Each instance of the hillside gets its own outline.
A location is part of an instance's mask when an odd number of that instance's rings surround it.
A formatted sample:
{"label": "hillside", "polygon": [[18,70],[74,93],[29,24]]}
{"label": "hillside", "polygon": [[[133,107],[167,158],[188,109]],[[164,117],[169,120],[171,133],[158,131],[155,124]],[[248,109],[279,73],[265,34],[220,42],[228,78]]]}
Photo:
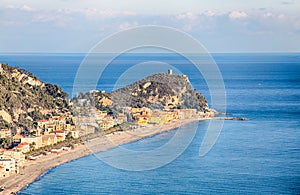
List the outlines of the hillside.
{"label": "hillside", "polygon": [[208,110],[208,105],[206,99],[202,95],[202,94],[193,89],[186,75],[159,73],[147,77],[139,81],[133,83],[125,87],[109,93],[106,93],[98,91],[93,91],[78,98],[83,98],[90,99],[95,105],[99,109],[108,109],[118,110],[123,107],[134,107],[136,108],[147,107],[151,109],[164,109],[187,108],[191,108],[196,109],[199,111],[203,111]]}
{"label": "hillside", "polygon": [[41,81],[31,73],[23,69],[13,67],[0,63],[0,129],[10,128],[15,132],[25,132],[33,128],[35,124],[34,122],[40,119],[47,118],[57,114],[64,113],[69,111],[69,104],[68,95],[60,88],[56,85],[45,83]]}

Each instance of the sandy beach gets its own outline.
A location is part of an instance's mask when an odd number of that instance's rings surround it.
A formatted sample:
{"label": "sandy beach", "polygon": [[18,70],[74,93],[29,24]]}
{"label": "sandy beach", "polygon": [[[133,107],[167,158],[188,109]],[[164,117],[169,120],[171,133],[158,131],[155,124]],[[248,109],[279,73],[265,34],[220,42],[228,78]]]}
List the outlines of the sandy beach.
{"label": "sandy beach", "polygon": [[64,151],[58,154],[51,153],[36,160],[26,160],[24,168],[20,172],[20,174],[13,175],[7,178],[1,180],[0,185],[5,187],[4,191],[1,192],[1,194],[12,194],[18,192],[37,179],[44,173],[48,170],[62,164],[82,157],[96,152],[104,151],[110,148],[127,143],[131,142],[160,133],[166,131],[179,127],[182,125],[201,120],[210,120],[213,118],[207,118],[199,119],[191,119],[172,121],[166,124],[140,128],[132,130],[126,131],[121,131],[98,137],[88,141],[83,144],[78,146],[70,151]]}

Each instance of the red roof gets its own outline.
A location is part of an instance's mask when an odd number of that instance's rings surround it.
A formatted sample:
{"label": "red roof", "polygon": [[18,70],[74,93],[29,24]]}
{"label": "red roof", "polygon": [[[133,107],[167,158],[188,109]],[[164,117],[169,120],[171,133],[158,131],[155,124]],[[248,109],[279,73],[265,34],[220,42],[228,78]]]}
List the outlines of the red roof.
{"label": "red roof", "polygon": [[23,142],[19,144],[15,147],[17,148],[21,148],[26,145],[30,145],[26,142]]}
{"label": "red roof", "polygon": [[48,122],[48,120],[40,120],[37,122]]}
{"label": "red roof", "polygon": [[64,131],[62,130],[56,130],[53,132],[58,133],[64,133]]}

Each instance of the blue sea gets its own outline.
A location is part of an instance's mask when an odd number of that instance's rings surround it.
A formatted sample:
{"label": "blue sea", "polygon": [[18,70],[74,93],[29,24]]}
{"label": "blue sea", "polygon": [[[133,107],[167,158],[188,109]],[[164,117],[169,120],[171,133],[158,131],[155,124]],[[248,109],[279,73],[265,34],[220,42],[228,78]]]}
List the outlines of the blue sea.
{"label": "blue sea", "polygon": [[[180,156],[168,164],[153,170],[141,171],[128,171],[115,168],[108,165],[101,161],[93,155],[87,156],[59,166],[48,171],[36,181],[19,193],[23,195],[28,194],[254,194],[300,194],[300,53],[238,53],[222,54],[211,54],[221,72],[225,85],[227,101],[227,112],[229,116],[249,118],[249,121],[225,121],[221,132],[213,148],[204,156],[199,156],[199,152],[209,121],[194,123],[198,126],[196,134],[191,143]],[[0,62],[27,69],[43,81],[57,84],[71,96],[77,70],[86,54],[63,54],[14,53],[12,54],[0,54]],[[204,80],[182,56],[167,54],[131,54],[117,57],[105,70],[100,81],[98,82],[97,89],[111,91],[116,81],[124,71],[138,63],[146,61],[161,61],[171,64],[183,73],[188,75],[192,85],[206,97],[211,105],[210,92]],[[125,145],[124,147],[131,149],[150,151],[162,145],[172,138],[177,130],[166,132]],[[190,126],[185,126],[187,132]]]}

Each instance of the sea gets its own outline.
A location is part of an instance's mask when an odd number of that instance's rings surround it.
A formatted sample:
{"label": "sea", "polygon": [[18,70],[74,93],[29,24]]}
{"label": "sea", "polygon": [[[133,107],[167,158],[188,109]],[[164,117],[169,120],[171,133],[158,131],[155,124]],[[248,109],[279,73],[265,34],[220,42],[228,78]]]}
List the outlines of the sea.
{"label": "sea", "polygon": [[[208,153],[204,155],[199,155],[199,151],[209,125],[210,121],[202,121],[194,123],[197,127],[195,134],[191,142],[177,158],[159,167],[148,170],[126,170],[114,167],[104,162],[95,155],[90,155],[61,165],[49,170],[19,193],[20,195],[35,194],[300,194],[300,53],[216,53],[210,55],[220,71],[224,84],[226,93],[226,115],[234,117],[246,117],[249,121],[225,121],[216,142]],[[26,69],[43,81],[59,85],[63,90],[69,93],[70,97],[75,95],[73,91],[74,82],[79,68],[87,55],[80,53],[1,53],[0,62]],[[187,75],[193,87],[200,92],[207,98],[209,105],[213,105],[211,92],[203,76],[182,56],[171,54],[130,54],[117,56],[102,73],[101,79],[97,82],[96,89],[110,91],[120,86],[115,84],[125,71],[145,62],[164,62],[159,66],[170,68],[166,64],[172,65],[175,70]],[[165,132],[127,144],[122,146],[132,150],[151,151],[162,146],[174,137],[178,129]],[[135,76],[145,68],[133,70]],[[182,129],[188,131],[191,126],[187,125]],[[134,80],[138,78],[128,76]]]}

